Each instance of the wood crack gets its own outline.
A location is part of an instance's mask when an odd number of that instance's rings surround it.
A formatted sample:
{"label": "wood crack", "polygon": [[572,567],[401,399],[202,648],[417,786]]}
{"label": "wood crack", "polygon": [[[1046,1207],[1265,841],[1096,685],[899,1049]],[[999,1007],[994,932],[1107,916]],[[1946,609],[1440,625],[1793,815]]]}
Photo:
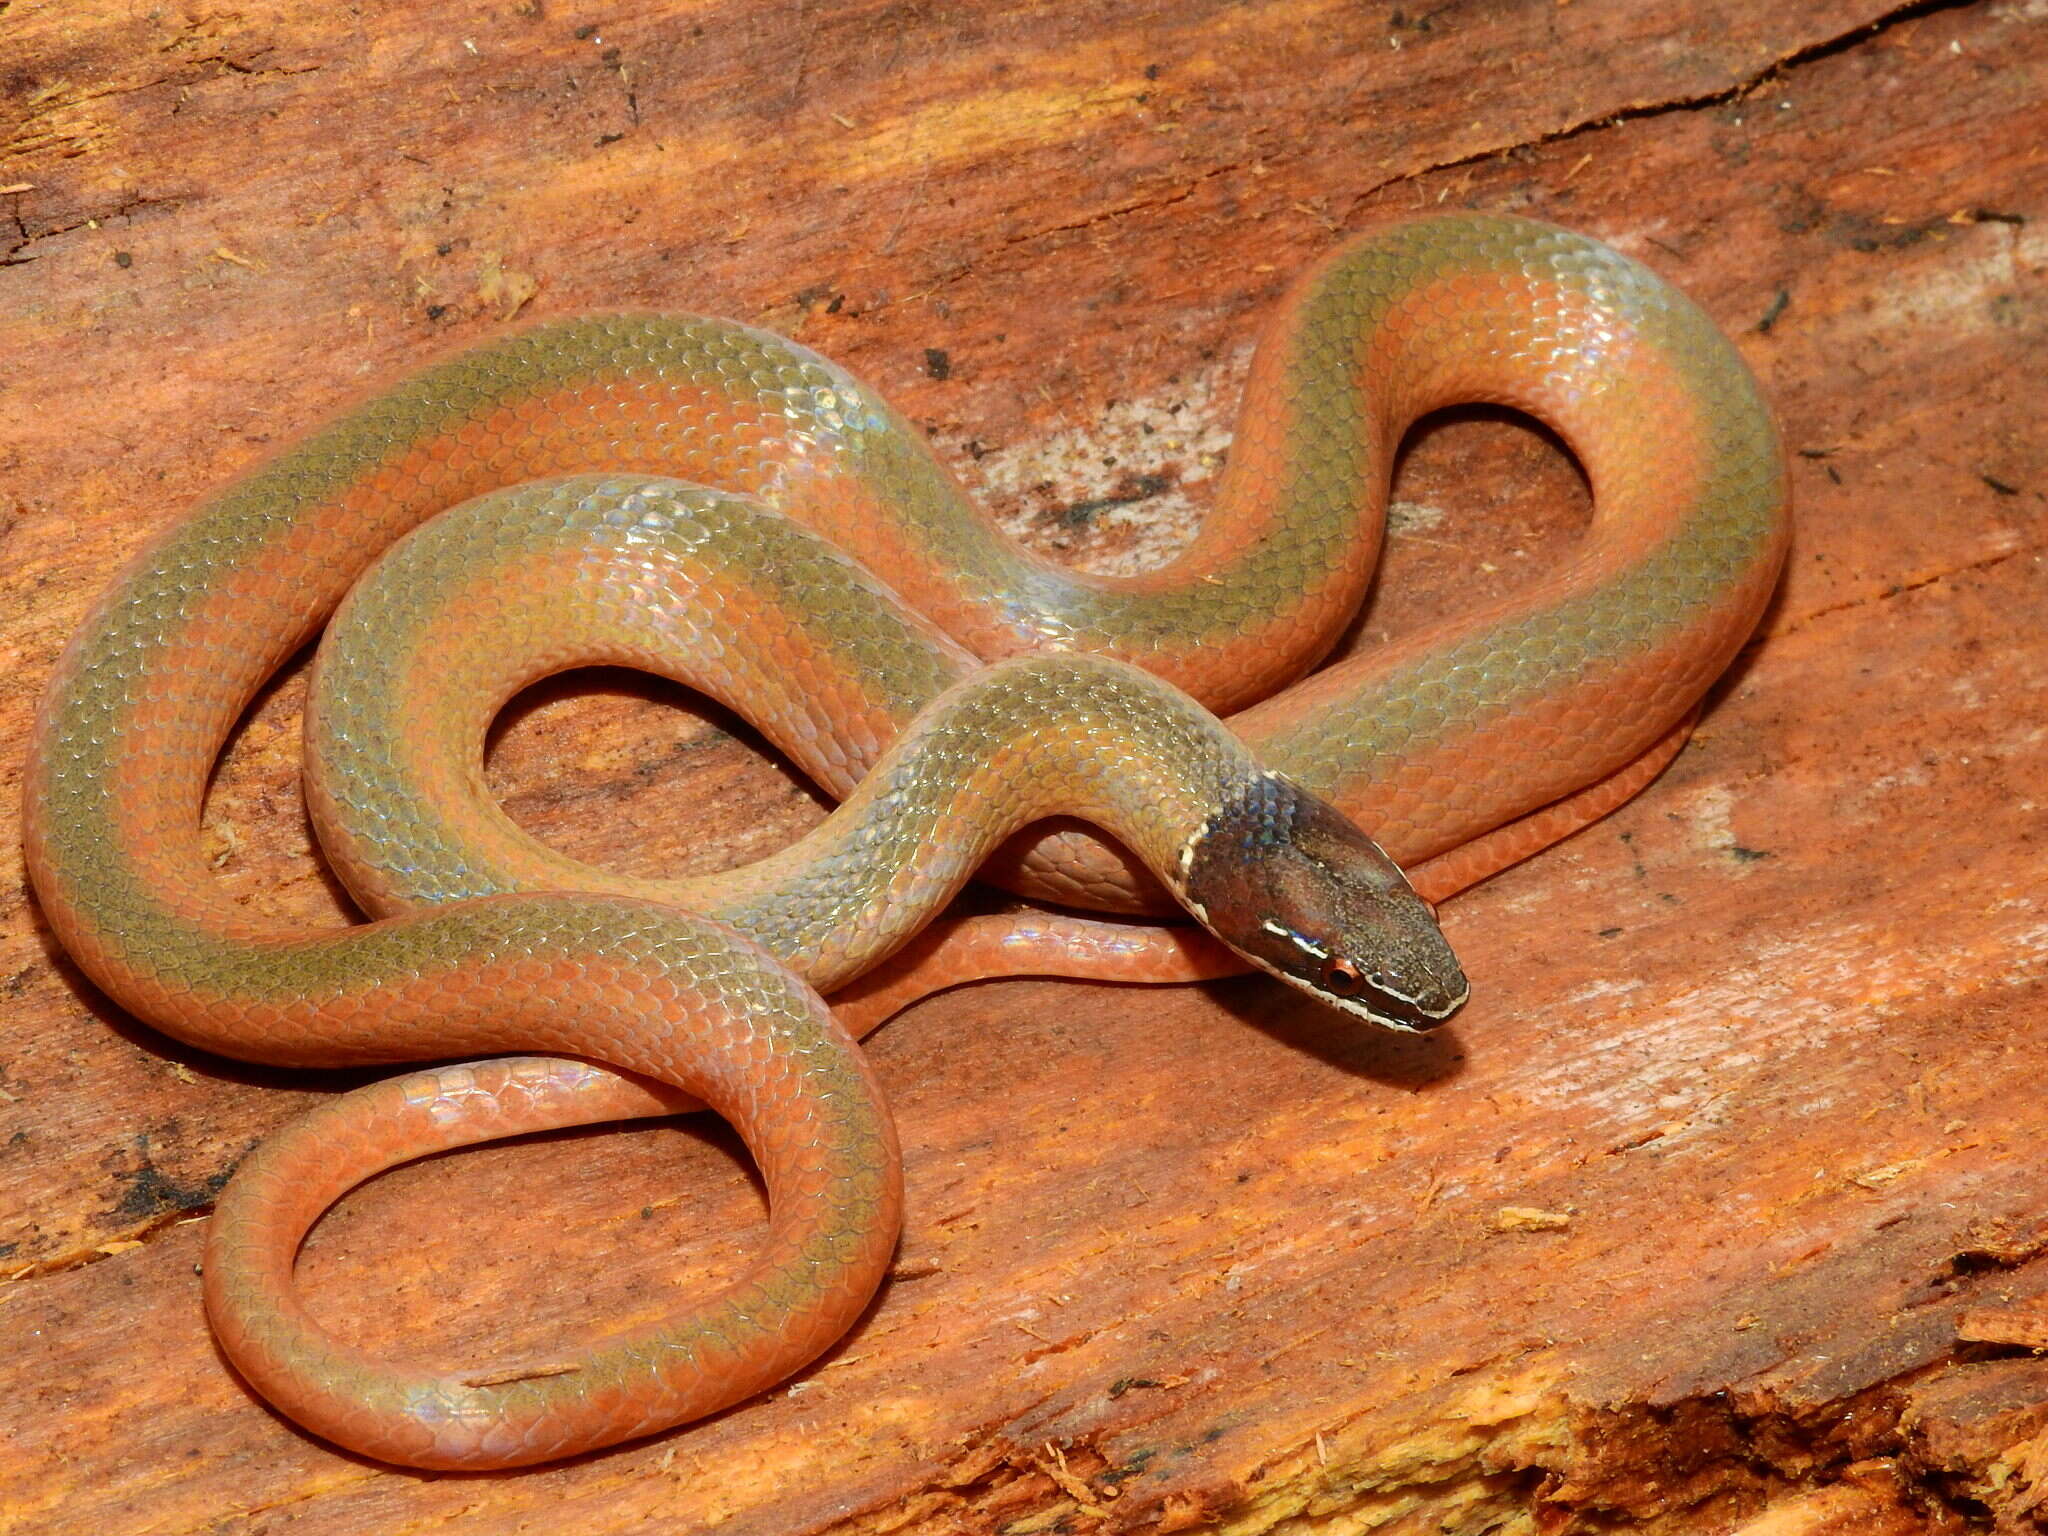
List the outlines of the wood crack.
{"label": "wood crack", "polygon": [[1784,78],[1788,72],[1840,55],[1902,25],[1942,12],[1972,9],[1986,0],[1914,0],[1843,34],[1793,49],[1733,84],[1714,90],[1630,105],[1604,112],[1535,136],[1445,159],[1387,177],[1361,192],[1353,201],[1357,205],[1390,187],[1496,160],[1504,156],[1551,146],[1625,123],[1702,110],[1738,102],[1771,82]]}
{"label": "wood crack", "polygon": [[1893,584],[1878,592],[1820,607],[1772,632],[1774,638],[1797,633],[1823,619],[1894,599],[1965,576],[1992,570],[2015,559],[2048,552],[2048,547],[2029,544],[1955,565],[1929,574]]}

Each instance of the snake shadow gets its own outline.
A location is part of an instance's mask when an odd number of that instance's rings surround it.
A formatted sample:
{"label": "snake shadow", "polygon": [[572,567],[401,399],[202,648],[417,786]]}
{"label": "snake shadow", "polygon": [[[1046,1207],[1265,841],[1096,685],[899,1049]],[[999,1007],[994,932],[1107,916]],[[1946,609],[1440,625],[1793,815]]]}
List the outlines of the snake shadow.
{"label": "snake shadow", "polygon": [[1468,1056],[1456,1037],[1455,1022],[1426,1033],[1408,1033],[1375,1026],[1326,1006],[1267,976],[1251,975],[1200,984],[1208,999],[1235,1019],[1292,1049],[1321,1061],[1347,1075],[1411,1093],[1453,1081],[1465,1070]]}

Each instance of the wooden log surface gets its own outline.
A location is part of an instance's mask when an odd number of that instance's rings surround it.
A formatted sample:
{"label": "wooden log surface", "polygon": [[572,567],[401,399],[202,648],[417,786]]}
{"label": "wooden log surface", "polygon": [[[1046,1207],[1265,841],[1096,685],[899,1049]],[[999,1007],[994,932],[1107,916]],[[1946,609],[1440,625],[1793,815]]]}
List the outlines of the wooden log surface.
{"label": "wooden log surface", "polygon": [[[603,307],[687,307],[779,327],[874,381],[1023,538],[1096,569],[1156,559],[1186,533],[1222,458],[1250,337],[1291,273],[1373,218],[1432,205],[1525,211],[1585,229],[1652,263],[1718,316],[1763,378],[1793,446],[1798,542],[1779,601],[1677,766],[1624,813],[1445,908],[1476,998],[1444,1038],[1367,1038],[1258,979],[1178,990],[1013,982],[963,990],[911,1010],[871,1043],[907,1144],[908,1224],[895,1274],[860,1329],[811,1371],[715,1420],[564,1466],[490,1477],[394,1473],[302,1435],[251,1398],[210,1344],[194,1278],[207,1204],[239,1155],[336,1083],[200,1057],[120,1015],[53,950],[7,838],[0,894],[0,1530],[27,1532],[696,1531],[1873,1531],[2030,1528],[2048,1498],[2048,1185],[2039,1173],[2048,938],[2040,897],[2048,752],[2041,386],[2048,350],[2048,4],[2025,0],[1888,7],[1877,0],[1508,0],[1499,4],[745,4],[134,7],[96,0],[0,3],[0,572],[0,781],[13,793],[33,701],[54,654],[116,562],[204,493],[378,379],[517,319]],[[362,1344],[462,1361],[643,1322],[744,1255],[763,1210],[721,1129],[687,1124],[533,1140],[404,1168],[355,1194],[315,1232],[300,1269],[317,1313]],[[520,821],[579,856],[647,872],[743,861],[818,818],[819,800],[723,714],[636,678],[595,673],[522,700],[493,751],[493,780]],[[1585,508],[1570,462],[1525,425],[1467,412],[1417,433],[1366,642],[1508,587],[1567,548]],[[307,837],[296,787],[297,671],[251,711],[206,813],[222,879],[250,906],[315,925],[347,920]]]}

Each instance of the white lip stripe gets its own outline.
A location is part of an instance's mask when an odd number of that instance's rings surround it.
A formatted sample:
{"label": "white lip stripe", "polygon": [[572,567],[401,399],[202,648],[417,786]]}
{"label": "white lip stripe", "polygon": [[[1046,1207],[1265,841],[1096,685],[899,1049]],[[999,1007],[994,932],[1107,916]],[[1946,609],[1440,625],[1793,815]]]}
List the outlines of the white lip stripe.
{"label": "white lip stripe", "polygon": [[1441,1008],[1432,1008],[1424,1005],[1418,1000],[1387,986],[1381,985],[1376,989],[1385,995],[1398,1001],[1433,1019],[1447,1019],[1461,1007],[1469,997],[1469,987],[1462,989],[1457,997]]}
{"label": "white lip stripe", "polygon": [[[1377,1013],[1356,999],[1341,998],[1334,994],[1311,987],[1255,956],[1246,955],[1256,966],[1291,986],[1344,1013],[1364,1020],[1379,1027],[1402,1033],[1421,1034],[1424,1030],[1416,1024]],[[1430,1016],[1435,1018],[1448,1017],[1448,1013]]]}
{"label": "white lip stripe", "polygon": [[1320,961],[1328,961],[1329,951],[1294,930],[1270,919],[1263,919],[1261,925],[1265,931],[1288,940],[1308,955]]}

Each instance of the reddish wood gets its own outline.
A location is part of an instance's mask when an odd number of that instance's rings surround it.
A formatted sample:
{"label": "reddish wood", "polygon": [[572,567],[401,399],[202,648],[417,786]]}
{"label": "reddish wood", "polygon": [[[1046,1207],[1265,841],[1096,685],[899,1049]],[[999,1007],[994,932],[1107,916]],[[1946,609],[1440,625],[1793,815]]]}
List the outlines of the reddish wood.
{"label": "reddish wood", "polygon": [[[1447,1041],[1366,1040],[1259,981],[1163,992],[1031,983],[973,988],[913,1010],[873,1044],[905,1129],[911,1213],[896,1280],[844,1348],[798,1381],[707,1424],[565,1467],[494,1478],[415,1478],[341,1457],[257,1406],[211,1350],[192,1278],[206,1200],[237,1155],[332,1083],[200,1059],[114,1014],[52,954],[13,865],[0,885],[1,1274],[0,1531],[601,1530],[1493,1530],[1804,1531],[1941,1529],[1966,1509],[2023,1530],[2048,1490],[2035,1367],[2018,1343],[1960,1343],[1958,1316],[2038,1311],[2048,1198],[2038,1172],[2048,939],[2040,908],[2047,468],[2036,385],[2048,357],[2047,36],[2036,0],[1967,5],[1878,27],[1879,3],[1422,6],[884,7],[411,7],[402,18],[254,3],[219,14],[18,0],[1,8],[10,110],[0,174],[16,232],[0,280],[11,441],[0,449],[0,772],[11,793],[34,690],[109,565],[202,493],[374,379],[521,314],[659,303],[776,324],[873,378],[1039,546],[1096,564],[1158,552],[1202,502],[1256,319],[1292,271],[1380,213],[1437,204],[1524,210],[1582,227],[1650,260],[1720,316],[1762,375],[1794,445],[1800,544],[1768,628],[1671,774],[1619,817],[1445,909],[1479,992]],[[318,1309],[363,1342],[473,1361],[543,1337],[635,1324],[737,1260],[761,1212],[719,1131],[689,1126],[559,1138],[426,1163],[377,1181],[322,1224],[301,1268]],[[713,716],[625,678],[539,698],[503,732],[493,772],[520,819],[582,855],[649,871],[741,860],[818,816],[817,800]],[[1584,508],[1570,465],[1526,428],[1479,416],[1424,429],[1402,474],[1407,512],[1363,640],[1509,584],[1564,549]],[[342,920],[297,809],[294,677],[253,712],[208,809],[223,876],[246,901],[314,923]]]}

